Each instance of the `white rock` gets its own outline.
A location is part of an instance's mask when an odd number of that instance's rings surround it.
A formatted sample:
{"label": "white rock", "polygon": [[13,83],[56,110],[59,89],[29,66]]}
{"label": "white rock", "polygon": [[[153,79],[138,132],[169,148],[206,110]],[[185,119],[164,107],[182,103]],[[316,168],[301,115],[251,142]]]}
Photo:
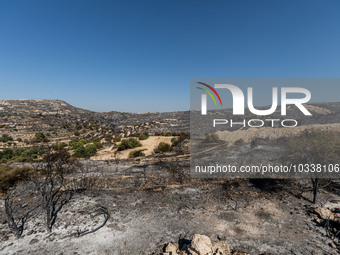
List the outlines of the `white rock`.
{"label": "white rock", "polygon": [[192,239],[190,247],[189,246],[190,250],[191,250],[195,252],[199,255],[206,255],[210,253],[212,253],[212,244],[210,238],[204,235],[196,234],[195,234]]}

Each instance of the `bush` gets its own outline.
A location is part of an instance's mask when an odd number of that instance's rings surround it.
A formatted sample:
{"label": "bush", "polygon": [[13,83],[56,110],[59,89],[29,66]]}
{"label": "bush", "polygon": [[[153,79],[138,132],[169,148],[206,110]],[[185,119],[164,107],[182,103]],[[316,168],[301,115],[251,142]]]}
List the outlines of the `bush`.
{"label": "bush", "polygon": [[88,156],[92,156],[96,155],[97,151],[97,146],[94,144],[88,144],[87,146],[86,144],[85,151]]}
{"label": "bush", "polygon": [[325,164],[338,163],[340,160],[340,134],[335,132],[320,131],[314,130],[306,131],[299,136],[291,138],[285,152],[285,159],[294,164]]}
{"label": "bush", "polygon": [[149,138],[149,134],[147,131],[145,132],[141,134],[140,134],[138,138],[140,139],[138,140],[147,140],[145,139]]}
{"label": "bush", "polygon": [[27,168],[28,167],[17,168],[11,167],[4,165],[0,165],[0,193],[6,193],[6,191],[17,183],[28,178],[29,174],[31,173],[31,169]]}
{"label": "bush", "polygon": [[88,141],[83,139],[79,140],[78,139],[74,139],[69,142],[69,146],[74,150],[78,148],[79,147],[83,146],[88,143]]}
{"label": "bush", "polygon": [[95,137],[91,139],[91,142],[94,143],[100,142],[101,139],[99,137]]}
{"label": "bush", "polygon": [[144,156],[146,155],[142,152],[147,149],[143,149],[141,150],[135,150],[130,152],[129,154],[129,158],[134,158]]}
{"label": "bush", "polygon": [[43,132],[39,132],[35,134],[35,136],[32,141],[36,143],[45,142],[49,142],[49,141]]}
{"label": "bush", "polygon": [[9,141],[13,141],[13,138],[7,134],[3,134],[0,138],[0,142],[4,142],[4,143]]}
{"label": "bush", "polygon": [[27,161],[31,161],[37,158],[45,153],[44,149],[40,147],[32,147],[28,148],[22,148],[10,149],[6,149],[2,151],[0,151],[0,161],[2,162],[6,162],[10,160],[15,161],[22,162]]}
{"label": "bush", "polygon": [[116,142],[120,142],[121,140],[121,139],[120,135],[115,135],[114,140],[112,141]]}
{"label": "bush", "polygon": [[73,156],[79,158],[88,158],[92,156],[96,155],[97,151],[97,149],[95,145],[93,144],[89,144],[85,146],[83,145],[78,146],[74,151],[74,152]]}
{"label": "bush", "polygon": [[172,151],[172,148],[170,144],[164,142],[160,142],[159,144],[154,150],[155,153],[162,153]]}
{"label": "bush", "polygon": [[113,137],[112,135],[106,135],[105,138],[106,143],[107,142],[111,142],[111,141]]}
{"label": "bush", "polygon": [[204,140],[204,142],[209,143],[214,143],[219,142],[221,141],[218,135],[216,134],[210,134],[206,135],[206,136]]}
{"label": "bush", "polygon": [[101,142],[94,142],[93,144],[95,145],[96,149],[101,149],[103,146]]}
{"label": "bush", "polygon": [[172,147],[176,146],[186,139],[190,138],[189,137],[189,135],[183,132],[180,133],[176,135],[179,136],[172,139]]}
{"label": "bush", "polygon": [[13,158],[14,154],[13,150],[8,148],[9,149],[6,149],[2,151],[0,151],[0,157],[2,161],[6,161],[12,158]]}
{"label": "bush", "polygon": [[77,158],[81,158],[86,157],[86,153],[84,145],[82,145],[78,146],[78,147],[74,149],[74,152],[72,156],[76,157]]}
{"label": "bush", "polygon": [[65,142],[61,142],[61,143],[54,144],[53,147],[55,150],[60,149],[67,147],[67,144]]}
{"label": "bush", "polygon": [[122,140],[122,141],[119,145],[117,150],[120,151],[133,148],[142,146],[142,144],[134,138],[128,138],[130,139],[126,139]]}

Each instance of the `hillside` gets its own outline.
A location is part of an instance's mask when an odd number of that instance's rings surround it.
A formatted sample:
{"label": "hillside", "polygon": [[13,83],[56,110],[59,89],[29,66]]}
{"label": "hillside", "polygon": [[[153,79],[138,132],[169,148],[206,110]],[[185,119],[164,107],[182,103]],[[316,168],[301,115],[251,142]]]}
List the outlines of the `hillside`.
{"label": "hillside", "polygon": [[25,115],[34,114],[40,114],[44,115],[61,114],[63,115],[68,114],[83,114],[90,113],[90,111],[78,108],[71,105],[61,100],[36,99],[21,99],[17,100],[0,100],[0,113],[13,115],[14,114],[27,114]]}

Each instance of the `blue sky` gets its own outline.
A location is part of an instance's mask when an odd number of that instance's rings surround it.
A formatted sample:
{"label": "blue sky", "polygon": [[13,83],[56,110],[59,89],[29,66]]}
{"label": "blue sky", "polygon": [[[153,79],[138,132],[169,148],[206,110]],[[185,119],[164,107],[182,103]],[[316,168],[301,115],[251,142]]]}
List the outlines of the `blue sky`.
{"label": "blue sky", "polygon": [[98,111],[128,111],[132,112],[188,110],[190,103],[190,79],[198,77],[339,77],[340,63],[340,1],[297,1],[259,0],[221,1],[217,0],[207,1],[194,0],[168,1],[161,0],[153,1],[110,1],[64,0],[52,1],[0,0],[0,99],[38,98],[47,99],[62,99],[75,106]]}

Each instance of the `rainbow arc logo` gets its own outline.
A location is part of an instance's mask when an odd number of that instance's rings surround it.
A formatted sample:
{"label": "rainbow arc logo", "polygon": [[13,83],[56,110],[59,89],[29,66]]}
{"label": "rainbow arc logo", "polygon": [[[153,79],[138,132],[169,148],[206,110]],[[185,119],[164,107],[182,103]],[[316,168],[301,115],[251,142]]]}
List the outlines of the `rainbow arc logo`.
{"label": "rainbow arc logo", "polygon": [[[205,83],[199,82],[198,83],[210,89],[217,97],[222,107],[222,102],[220,97],[216,90],[211,86]],[[214,102],[214,103],[217,107],[217,103],[214,96],[213,95],[210,91],[204,88],[198,87],[196,88],[199,89],[205,92],[211,97]]]}

